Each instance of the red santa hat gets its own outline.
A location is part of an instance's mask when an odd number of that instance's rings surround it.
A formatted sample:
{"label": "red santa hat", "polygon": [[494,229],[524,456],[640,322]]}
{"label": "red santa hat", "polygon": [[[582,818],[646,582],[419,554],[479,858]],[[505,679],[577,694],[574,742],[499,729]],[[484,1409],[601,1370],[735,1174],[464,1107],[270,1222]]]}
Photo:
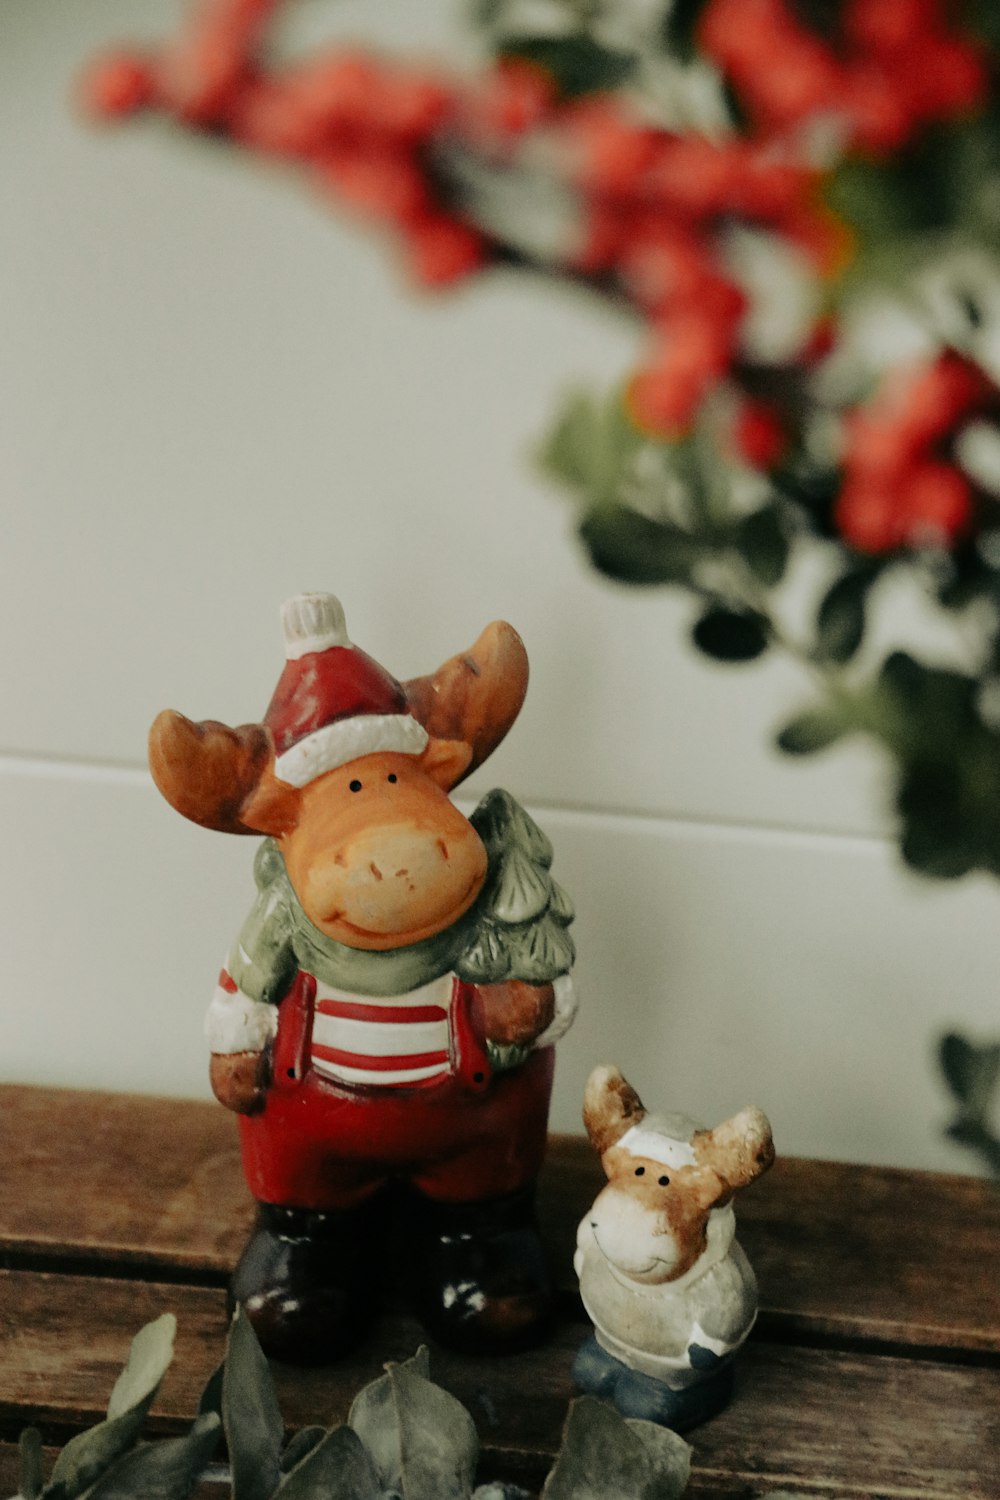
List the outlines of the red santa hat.
{"label": "red santa hat", "polygon": [[277,779],[300,788],[330,770],[366,754],[390,750],[419,756],[428,743],[427,732],[411,713],[403,687],[392,675],[349,641],[343,608],[337,598],[329,594],[301,594],[285,602],[281,611],[287,661],[264,719],[274,739]]}

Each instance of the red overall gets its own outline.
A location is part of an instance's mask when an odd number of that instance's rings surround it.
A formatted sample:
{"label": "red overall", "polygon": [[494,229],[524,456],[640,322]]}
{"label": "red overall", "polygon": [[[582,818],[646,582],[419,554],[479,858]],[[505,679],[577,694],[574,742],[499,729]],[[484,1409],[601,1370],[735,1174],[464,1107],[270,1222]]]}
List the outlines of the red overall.
{"label": "red overall", "polygon": [[301,972],[280,1005],[274,1053],[274,1075],[262,1114],[240,1118],[244,1168],[249,1187],[259,1202],[326,1211],[351,1207],[377,1191],[390,1176],[405,1179],[432,1200],[454,1202],[481,1201],[511,1193],[532,1183],[540,1168],[545,1147],[555,1051],[549,1046],[532,1053],[521,1067],[493,1075],[476,1021],[476,987],[456,981],[451,1009],[452,1070],[423,1084],[402,1087],[350,1086],[323,1077],[310,1065],[315,980]]}

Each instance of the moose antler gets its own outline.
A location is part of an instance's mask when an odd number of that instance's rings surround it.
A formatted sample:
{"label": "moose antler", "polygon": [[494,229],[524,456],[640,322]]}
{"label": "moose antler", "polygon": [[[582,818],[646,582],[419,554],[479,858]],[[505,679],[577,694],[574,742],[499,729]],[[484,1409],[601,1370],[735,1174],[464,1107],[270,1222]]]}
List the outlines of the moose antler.
{"label": "moose antler", "polygon": [[506,621],[493,621],[482,632],[471,648],[447,660],[434,674],[406,681],[404,688],[412,712],[433,738],[463,741],[472,747],[473,756],[461,780],[485,761],[511,728],[524,701],[528,679],[528,660],[520,635]]}
{"label": "moose antler", "polygon": [[149,734],[149,762],[155,784],[169,803],[182,815],[205,827],[222,832],[257,833],[261,831],[243,822],[240,813],[265,776],[273,757],[270,737],[263,725],[253,724],[232,728],[215,721],[193,722],[174,710],[165,710],[156,717]]}

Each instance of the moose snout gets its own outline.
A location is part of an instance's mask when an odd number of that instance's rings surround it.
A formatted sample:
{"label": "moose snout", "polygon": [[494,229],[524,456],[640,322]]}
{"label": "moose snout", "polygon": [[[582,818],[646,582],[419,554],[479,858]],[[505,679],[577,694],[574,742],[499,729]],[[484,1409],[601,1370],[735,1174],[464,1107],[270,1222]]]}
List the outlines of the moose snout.
{"label": "moose snout", "polygon": [[640,1202],[631,1194],[610,1185],[595,1200],[589,1222],[596,1243],[604,1258],[623,1275],[633,1280],[655,1284],[669,1279],[678,1263],[680,1253],[677,1241],[665,1216]]}

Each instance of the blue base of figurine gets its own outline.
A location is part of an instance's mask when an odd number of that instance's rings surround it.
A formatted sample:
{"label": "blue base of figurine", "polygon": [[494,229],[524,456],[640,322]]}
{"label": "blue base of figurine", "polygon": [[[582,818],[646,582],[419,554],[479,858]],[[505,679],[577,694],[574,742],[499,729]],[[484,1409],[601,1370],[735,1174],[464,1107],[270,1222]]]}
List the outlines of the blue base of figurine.
{"label": "blue base of figurine", "polygon": [[583,1392],[609,1401],[626,1417],[645,1419],[681,1432],[701,1423],[722,1410],[731,1398],[734,1380],[734,1364],[732,1355],[722,1358],[696,1345],[690,1351],[693,1368],[704,1372],[701,1379],[682,1390],[672,1389],[654,1377],[632,1369],[606,1351],[592,1334],[576,1355],[572,1371],[573,1380]]}

